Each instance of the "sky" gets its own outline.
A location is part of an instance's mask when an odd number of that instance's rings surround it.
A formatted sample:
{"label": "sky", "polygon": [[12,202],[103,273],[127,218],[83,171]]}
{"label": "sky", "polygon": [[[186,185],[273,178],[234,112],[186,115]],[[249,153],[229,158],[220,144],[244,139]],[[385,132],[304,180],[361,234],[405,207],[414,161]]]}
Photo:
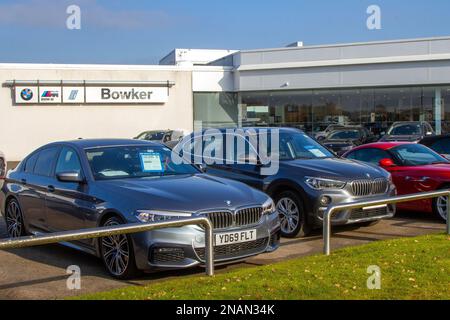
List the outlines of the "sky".
{"label": "sky", "polygon": [[[126,0],[0,0],[0,62],[51,63],[155,64],[174,48],[229,49],[243,50],[250,49],[280,47],[296,41],[303,41],[304,45],[312,45],[444,36],[450,36],[450,0],[419,1],[415,0],[249,0]],[[65,24],[70,15],[65,12],[69,5],[78,5],[81,11],[81,30],[69,30]],[[369,30],[366,25],[368,15],[366,11],[370,5],[378,5],[381,10],[381,30]]]}

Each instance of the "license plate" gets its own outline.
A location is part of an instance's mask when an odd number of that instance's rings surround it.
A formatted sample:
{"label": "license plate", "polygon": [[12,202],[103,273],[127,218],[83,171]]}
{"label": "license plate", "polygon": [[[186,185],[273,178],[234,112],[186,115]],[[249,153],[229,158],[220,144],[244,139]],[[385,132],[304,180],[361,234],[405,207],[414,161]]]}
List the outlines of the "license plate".
{"label": "license plate", "polygon": [[385,208],[388,206],[386,205],[379,205],[377,206],[373,206],[361,208],[365,211],[367,210],[378,209]]}
{"label": "license plate", "polygon": [[240,231],[225,233],[220,233],[215,235],[215,245],[218,246],[233,244],[246,242],[253,241],[257,239],[257,231],[255,228],[254,230]]}

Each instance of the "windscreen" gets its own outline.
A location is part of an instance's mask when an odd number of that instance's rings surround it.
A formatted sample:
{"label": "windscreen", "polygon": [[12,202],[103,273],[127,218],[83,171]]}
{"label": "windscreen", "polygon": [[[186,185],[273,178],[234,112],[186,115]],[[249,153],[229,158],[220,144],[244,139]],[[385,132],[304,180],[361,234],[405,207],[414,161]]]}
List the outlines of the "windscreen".
{"label": "windscreen", "polygon": [[123,146],[121,147],[112,147],[89,149],[85,151],[94,177],[97,181],[98,180],[151,177],[158,176],[179,175],[200,173],[195,167],[189,164],[175,164],[171,159],[171,150],[163,147]]}

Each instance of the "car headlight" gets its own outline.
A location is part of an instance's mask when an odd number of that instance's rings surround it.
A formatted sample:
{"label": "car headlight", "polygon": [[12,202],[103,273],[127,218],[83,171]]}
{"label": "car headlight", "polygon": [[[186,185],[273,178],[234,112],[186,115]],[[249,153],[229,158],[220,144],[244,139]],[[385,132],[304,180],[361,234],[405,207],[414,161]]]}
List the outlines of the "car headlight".
{"label": "car headlight", "polygon": [[263,209],[262,214],[265,215],[269,215],[274,212],[275,212],[275,205],[272,199],[270,197],[262,206]]}
{"label": "car headlight", "polygon": [[317,190],[330,189],[341,189],[345,187],[346,183],[346,182],[342,181],[329,179],[313,177],[305,177],[305,181],[308,186],[312,188]]}
{"label": "car headlight", "polygon": [[152,222],[159,222],[171,220],[177,220],[185,218],[189,218],[193,215],[189,213],[177,212],[155,211],[151,210],[138,210],[136,216],[138,220],[145,223]]}

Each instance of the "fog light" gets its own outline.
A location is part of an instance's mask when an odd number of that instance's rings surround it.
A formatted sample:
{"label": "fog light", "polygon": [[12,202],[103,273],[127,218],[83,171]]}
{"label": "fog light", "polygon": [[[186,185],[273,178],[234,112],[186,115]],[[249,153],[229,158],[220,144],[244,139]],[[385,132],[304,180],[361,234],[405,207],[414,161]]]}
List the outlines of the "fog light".
{"label": "fog light", "polygon": [[320,204],[323,206],[328,206],[332,201],[331,197],[327,196],[323,196],[320,200]]}

